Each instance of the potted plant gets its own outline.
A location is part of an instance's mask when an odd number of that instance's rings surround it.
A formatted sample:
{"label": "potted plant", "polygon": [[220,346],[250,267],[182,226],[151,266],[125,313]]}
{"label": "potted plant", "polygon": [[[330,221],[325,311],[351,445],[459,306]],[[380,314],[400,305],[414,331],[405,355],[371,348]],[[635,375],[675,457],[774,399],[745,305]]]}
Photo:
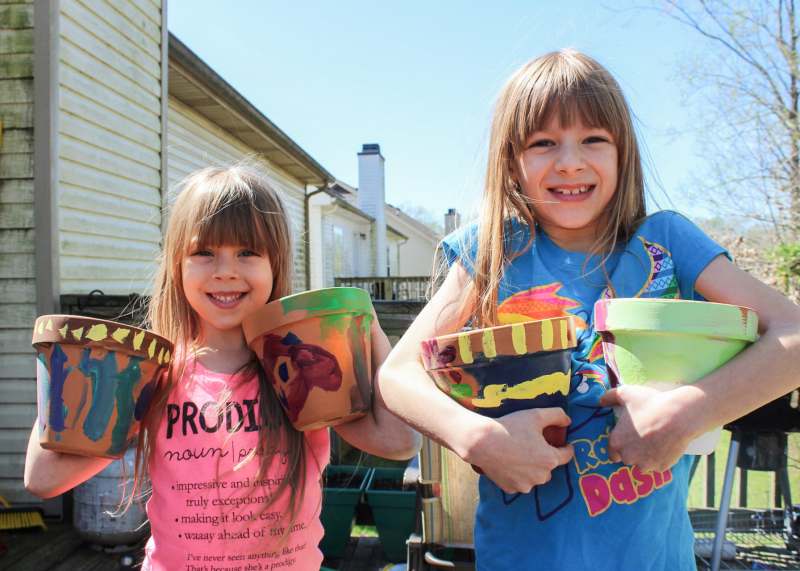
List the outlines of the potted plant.
{"label": "potted plant", "polygon": [[320,549],[327,558],[343,558],[352,527],[356,508],[362,496],[372,470],[363,466],[341,465],[330,465],[326,468],[323,478],[323,503],[321,515],[321,520],[325,533],[320,545]]}
{"label": "potted plant", "polygon": [[366,499],[372,511],[380,540],[386,559],[393,562],[404,561],[406,557],[406,541],[415,530],[417,498],[416,484],[407,483],[404,477],[406,468],[380,468],[374,468],[366,489]]}

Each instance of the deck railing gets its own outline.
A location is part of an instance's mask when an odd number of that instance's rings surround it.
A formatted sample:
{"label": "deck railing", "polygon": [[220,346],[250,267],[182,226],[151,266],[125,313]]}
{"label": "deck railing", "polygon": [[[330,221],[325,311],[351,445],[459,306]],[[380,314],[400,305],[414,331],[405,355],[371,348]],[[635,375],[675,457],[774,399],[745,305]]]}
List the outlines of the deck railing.
{"label": "deck railing", "polygon": [[429,276],[391,277],[384,277],[370,276],[368,277],[335,277],[334,284],[338,287],[357,287],[367,290],[373,300],[384,301],[425,301],[430,280]]}

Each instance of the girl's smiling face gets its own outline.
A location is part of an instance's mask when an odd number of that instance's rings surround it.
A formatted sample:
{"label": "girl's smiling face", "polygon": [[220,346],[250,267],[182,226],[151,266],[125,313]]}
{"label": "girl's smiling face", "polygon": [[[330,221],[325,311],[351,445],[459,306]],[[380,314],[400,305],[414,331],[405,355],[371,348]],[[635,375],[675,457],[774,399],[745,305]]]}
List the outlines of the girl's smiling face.
{"label": "girl's smiling face", "polygon": [[189,254],[182,259],[181,265],[183,288],[187,300],[197,316],[200,327],[200,336],[207,340],[216,335],[241,335],[241,325],[244,318],[267,302],[273,289],[273,273],[268,254],[255,252],[243,246],[207,246],[190,248]]}
{"label": "girl's smiling face", "polygon": [[599,234],[598,228],[604,221],[607,206],[616,191],[618,179],[618,150],[611,134],[603,128],[587,127],[577,116],[570,127],[563,127],[558,119],[558,113],[553,113],[542,129],[532,133],[525,143],[525,147],[517,162],[518,179],[523,193],[529,198],[536,220],[554,241],[566,249],[588,252]]}

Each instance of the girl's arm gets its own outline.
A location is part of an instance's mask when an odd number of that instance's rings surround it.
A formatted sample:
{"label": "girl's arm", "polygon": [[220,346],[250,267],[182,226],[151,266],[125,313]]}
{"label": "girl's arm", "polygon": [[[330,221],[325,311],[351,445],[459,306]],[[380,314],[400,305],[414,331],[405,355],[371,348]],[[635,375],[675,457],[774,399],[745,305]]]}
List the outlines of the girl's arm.
{"label": "girl's arm", "polygon": [[533,486],[548,481],[554,468],[569,461],[572,456],[572,447],[555,448],[546,443],[541,432],[548,425],[568,426],[570,420],[562,410],[556,408],[521,411],[496,419],[481,416],[463,407],[437,388],[424,369],[419,357],[421,341],[431,337],[456,331],[466,323],[475,301],[470,278],[461,264],[455,263],[443,284],[392,351],[378,374],[382,397],[388,409],[429,437],[451,449],[464,460],[481,468],[485,474],[507,492],[528,492]]}
{"label": "girl's arm", "polygon": [[372,350],[373,375],[374,398],[372,412],[361,419],[334,427],[338,434],[355,447],[368,453],[386,458],[404,460],[412,457],[419,451],[421,440],[418,433],[387,410],[383,398],[377,370],[384,362],[391,349],[390,342],[378,322],[377,316],[373,313],[373,319],[371,328]]}
{"label": "girl's arm", "polygon": [[24,486],[31,493],[43,499],[57,496],[71,489],[87,480],[99,472],[111,463],[112,459],[90,457],[61,453],[42,448],[39,443],[38,424],[38,419],[33,427],[29,440],[26,458],[24,476]]}
{"label": "girl's arm", "polygon": [[759,318],[759,339],[726,364],[694,384],[687,385],[662,393],[640,387],[622,386],[606,394],[600,402],[606,406],[624,406],[627,410],[610,436],[609,447],[612,458],[647,469],[663,470],[675,463],[691,440],[707,431],[732,421],[800,386],[800,308],[778,292],[738,268],[724,256],[717,256],[697,278],[696,290],[709,301],[746,306],[755,310]]}

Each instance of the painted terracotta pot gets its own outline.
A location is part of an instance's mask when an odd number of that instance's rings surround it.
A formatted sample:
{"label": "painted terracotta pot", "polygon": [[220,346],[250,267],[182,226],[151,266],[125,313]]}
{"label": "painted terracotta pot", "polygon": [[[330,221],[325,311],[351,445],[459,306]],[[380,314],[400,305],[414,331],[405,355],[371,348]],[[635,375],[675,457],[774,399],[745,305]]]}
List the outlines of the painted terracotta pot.
{"label": "painted terracotta pot", "polygon": [[246,341],[259,358],[292,425],[299,430],[309,430],[342,423],[363,416],[370,408],[372,389],[371,345],[370,327],[374,316],[369,293],[359,288],[341,287],[314,290],[285,297],[267,304],[247,318],[243,324]]}
{"label": "painted terracotta pot", "polygon": [[[575,320],[571,316],[551,319],[518,323],[468,331],[429,339],[422,343],[422,356],[424,365],[438,387],[465,407],[484,415],[496,418],[520,410],[549,407],[560,407],[566,410],[571,370],[570,352],[576,345]],[[566,437],[566,427],[547,427],[544,435],[552,445],[564,445]]]}
{"label": "painted terracotta pot", "polygon": [[40,443],[43,448],[81,455],[120,458],[138,431],[140,421],[147,409],[161,375],[167,368],[174,348],[167,340],[149,331],[109,321],[70,315],[44,315],[35,321],[32,343],[36,351],[38,406]]}
{"label": "painted terracotta pot", "polygon": [[[733,305],[696,301],[636,298],[600,300],[594,306],[594,322],[603,339],[603,348],[612,386],[618,383],[643,385],[668,390],[680,385],[693,383],[727,362],[757,338],[758,316],[752,309]],[[717,429],[692,442],[687,452],[691,454],[708,454],[714,451],[720,433]]]}

